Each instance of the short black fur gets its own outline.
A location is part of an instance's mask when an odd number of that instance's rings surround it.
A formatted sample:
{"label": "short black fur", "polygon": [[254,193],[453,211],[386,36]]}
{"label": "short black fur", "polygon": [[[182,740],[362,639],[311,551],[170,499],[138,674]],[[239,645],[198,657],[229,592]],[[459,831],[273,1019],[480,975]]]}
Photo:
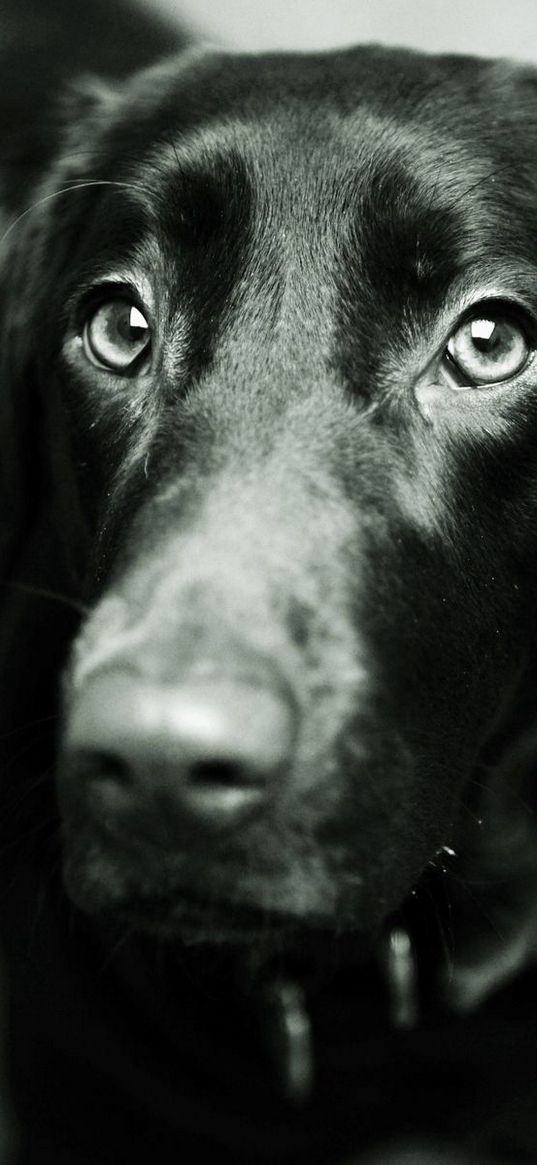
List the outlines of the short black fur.
{"label": "short black fur", "polygon": [[[537,552],[535,207],[537,199],[537,102],[533,70],[467,57],[433,57],[376,47],[313,55],[244,56],[195,49],[136,72],[172,44],[156,24],[144,55],[145,19],[124,9],[136,32],[130,65],[108,58],[106,12],[94,52],[70,59],[63,33],[28,102],[16,82],[24,37],[8,52],[4,124],[0,419],[3,526],[1,534],[1,935],[10,995],[9,1070],[25,1165],[217,1159],[235,1165],[390,1162],[533,1162],[537,1151],[534,974],[537,872],[532,782],[535,754],[535,573]],[[475,301],[483,317],[511,319],[529,348],[525,367],[501,383],[461,390],[446,365],[445,346]],[[88,323],[111,298],[148,317],[152,356],[116,373],[90,357]],[[176,724],[193,702],[222,727],[215,748]],[[293,1020],[307,1029],[312,1053],[279,1030]],[[296,1085],[292,1064],[297,1047],[314,1081]]]}

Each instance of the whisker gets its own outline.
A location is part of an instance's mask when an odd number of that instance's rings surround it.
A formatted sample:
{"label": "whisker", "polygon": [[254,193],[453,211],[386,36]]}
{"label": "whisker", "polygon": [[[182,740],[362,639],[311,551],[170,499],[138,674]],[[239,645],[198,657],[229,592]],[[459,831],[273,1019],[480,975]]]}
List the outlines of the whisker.
{"label": "whisker", "polygon": [[[0,848],[0,857],[4,857],[14,853],[23,853],[30,858],[35,853],[44,838],[48,839],[59,837],[57,813],[51,812],[41,817],[38,822],[33,822],[31,826],[20,831],[15,839],[13,838]],[[46,878],[50,878],[51,871],[47,864]]]}
{"label": "whisker", "polygon": [[[4,810],[15,815],[22,811],[30,801],[33,796],[47,785],[51,781],[54,771],[54,766],[48,766],[45,770],[28,782],[19,787],[9,796],[4,797],[2,803]],[[16,759],[20,760],[29,749],[23,749]]]}
{"label": "whisker", "polygon": [[87,615],[90,609],[78,600],[51,589],[45,588],[22,582],[18,580],[4,579],[0,579],[0,586],[11,587],[37,597],[46,598],[63,604],[73,609],[83,615]]}
{"label": "whisker", "polygon": [[26,756],[33,751],[37,744],[49,742],[53,739],[53,733],[50,731],[34,735],[31,739],[26,741],[17,752],[11,755],[2,769],[2,775],[5,779],[14,767]]}
{"label": "whisker", "polygon": [[511,163],[505,163],[502,165],[497,165],[490,171],[464,189],[460,194],[449,203],[449,209],[453,210],[465,202],[469,195],[486,184],[505,171],[511,168]]}
{"label": "whisker", "polygon": [[[505,806],[505,791],[495,787],[493,781],[489,785],[470,776],[468,780],[468,785],[484,792],[490,799],[491,806],[504,810]],[[534,809],[530,803],[511,785],[508,790],[511,803],[524,811],[530,817],[534,817]]]}
{"label": "whisker", "polygon": [[135,928],[127,924],[122,933],[111,942],[110,946],[104,953],[98,969],[98,974],[103,977],[113,965],[118,956],[131,940],[135,933]]}
{"label": "whisker", "polygon": [[89,188],[105,186],[137,191],[147,196],[149,192],[141,185],[126,181],[103,179],[90,179],[80,182],[71,184],[41,197],[19,214],[8,226],[5,232],[0,238],[0,246],[4,243],[16,226],[30,214],[37,209],[52,200],[65,194]]}
{"label": "whisker", "polygon": [[[57,722],[59,718],[57,714],[49,714],[49,715],[41,717],[28,721],[22,723],[4,733],[0,733],[0,741],[6,741],[15,738],[23,733],[26,734],[32,730],[40,727],[44,725]],[[31,745],[37,740],[41,740],[41,736],[32,736]]]}

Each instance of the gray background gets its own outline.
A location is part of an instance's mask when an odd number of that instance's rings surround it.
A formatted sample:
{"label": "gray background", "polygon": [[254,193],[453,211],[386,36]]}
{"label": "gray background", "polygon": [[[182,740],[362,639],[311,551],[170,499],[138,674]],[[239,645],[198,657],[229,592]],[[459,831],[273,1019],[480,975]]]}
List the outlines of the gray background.
{"label": "gray background", "polygon": [[488,55],[509,55],[532,60],[537,59],[537,0],[376,0],[278,0],[151,0],[152,4],[168,12],[183,14],[189,23],[209,36],[240,48],[257,49],[282,47],[304,49],[329,47],[353,42],[374,40],[416,46],[434,51],[453,50]]}

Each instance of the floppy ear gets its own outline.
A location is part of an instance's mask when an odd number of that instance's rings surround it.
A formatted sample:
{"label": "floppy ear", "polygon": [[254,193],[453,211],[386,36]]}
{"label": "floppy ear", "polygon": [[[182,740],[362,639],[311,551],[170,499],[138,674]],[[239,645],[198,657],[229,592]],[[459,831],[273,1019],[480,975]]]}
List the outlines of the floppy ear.
{"label": "floppy ear", "polygon": [[[446,946],[450,946],[451,968],[446,971],[444,987],[449,1004],[462,1011],[471,1010],[537,960],[537,818],[535,814],[537,786],[537,620],[526,613],[527,662],[512,698],[469,786],[453,843],[456,854],[439,855],[436,875],[444,880],[443,894],[451,910],[446,925]],[[530,240],[535,216],[537,137],[537,70],[531,65],[519,65],[505,60],[488,63],[489,80],[500,115],[491,124],[491,135],[497,134],[505,166],[499,166],[493,181],[502,191],[504,207],[513,204],[524,217]],[[497,252],[509,253],[510,239],[508,228]],[[535,575],[535,565],[530,560],[526,567],[530,581]],[[521,256],[513,252],[512,267],[515,272]],[[529,253],[525,262],[535,264],[534,256]]]}
{"label": "floppy ear", "polygon": [[[513,738],[504,749],[494,770],[485,767],[482,774],[483,786],[477,787],[471,804],[465,806],[460,848],[457,854],[446,857],[444,868],[449,881],[446,890],[451,909],[452,943],[451,960],[444,977],[445,998],[451,1007],[462,1012],[472,1010],[537,959],[537,828],[534,813],[534,788],[537,751],[537,719],[531,707],[521,718],[531,721],[513,726]],[[527,676],[528,692],[534,691],[535,676]]]}
{"label": "floppy ear", "polygon": [[[2,77],[0,102],[0,335],[2,341],[0,395],[0,580],[16,570],[23,548],[41,507],[39,462],[40,420],[32,393],[32,379],[25,356],[31,356],[31,336],[24,336],[27,284],[32,272],[32,255],[41,230],[45,228],[45,217],[27,210],[30,206],[55,188],[55,158],[64,151],[69,128],[79,158],[93,119],[104,115],[115,91],[94,80],[79,84],[76,79],[95,70],[110,78],[127,77],[165,54],[185,47],[191,39],[176,22],[128,0],[92,0],[91,6],[76,0],[48,0],[45,8],[40,0],[3,0],[0,16],[0,66]],[[65,169],[56,173],[56,179],[66,178]]]}
{"label": "floppy ear", "polygon": [[[0,241],[0,366],[1,370],[0,421],[0,579],[4,581],[13,575],[43,503],[42,410],[35,388],[38,361],[33,320],[39,300],[46,292],[46,237],[53,232],[57,201],[68,197],[68,188],[74,175],[74,165],[71,161],[73,137],[77,144],[91,133],[93,120],[105,118],[116,93],[96,80],[88,79],[57,98],[57,113],[49,118],[48,139],[56,143],[57,161],[51,153],[39,176],[20,197],[18,203],[2,213]],[[9,177],[9,191],[18,185],[11,169]]]}
{"label": "floppy ear", "polygon": [[17,575],[36,521],[39,508],[40,455],[39,434],[40,422],[39,411],[33,400],[30,368],[17,362],[15,337],[18,331],[24,333],[22,302],[18,305],[24,281],[20,272],[15,249],[12,244],[10,220],[0,240],[0,556],[0,667],[3,666],[2,645],[11,644],[11,629],[16,619],[12,581]]}
{"label": "floppy ear", "polygon": [[[129,98],[129,80],[111,84],[92,77],[83,77],[65,87],[50,100],[43,124],[44,143],[39,174],[32,159],[31,181],[23,182],[27,172],[23,149],[17,162],[5,168],[5,182],[0,185],[6,206],[4,228],[0,238],[0,514],[0,672],[3,678],[13,672],[16,657],[35,653],[46,624],[53,620],[52,606],[33,618],[33,631],[28,631],[28,601],[40,591],[51,591],[76,600],[86,555],[87,535],[78,500],[78,491],[67,431],[58,407],[54,416],[38,340],[42,334],[41,321],[46,318],[55,275],[69,259],[70,249],[91,207],[99,177],[99,145],[113,121],[116,109]],[[0,711],[10,732],[6,699]],[[25,637],[26,651],[20,652],[21,634]],[[0,131],[2,124],[2,97],[0,93]],[[52,461],[60,470],[51,474]]]}
{"label": "floppy ear", "polygon": [[[49,121],[48,142],[56,141],[56,153],[51,154],[42,172],[4,217],[0,246],[0,672],[7,695],[3,697],[0,718],[8,733],[23,683],[20,673],[39,653],[46,623],[52,638],[56,610],[38,603],[39,592],[54,592],[67,599],[75,597],[86,532],[77,505],[74,475],[62,418],[50,416],[48,387],[38,344],[38,322],[50,294],[54,262],[61,263],[68,249],[69,232],[81,208],[70,199],[70,191],[87,159],[80,151],[80,141],[90,142],[96,122],[105,121],[118,98],[115,90],[96,81],[86,80],[57,99],[57,113]],[[56,462],[62,467],[61,500],[50,470],[52,447]],[[10,170],[9,193],[22,188],[22,179],[18,184]]]}
{"label": "floppy ear", "polygon": [[[7,348],[9,344],[9,329],[4,327],[0,331],[2,346],[2,373],[0,399],[0,510],[2,517],[0,524],[0,578],[3,584],[12,574],[31,525],[35,503],[35,461],[37,442],[35,418],[30,408],[28,386],[22,376],[22,382],[15,385],[7,356]],[[1,299],[6,300],[11,290],[8,285]],[[3,278],[7,281],[10,277],[6,271]]]}

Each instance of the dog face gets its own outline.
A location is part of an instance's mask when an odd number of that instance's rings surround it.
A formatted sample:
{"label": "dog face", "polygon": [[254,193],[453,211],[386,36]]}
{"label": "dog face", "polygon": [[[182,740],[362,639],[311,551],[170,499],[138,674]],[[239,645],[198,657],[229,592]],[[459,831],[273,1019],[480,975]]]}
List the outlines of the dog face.
{"label": "dog face", "polygon": [[65,677],[65,712],[59,780],[68,891],[85,910],[119,915],[171,937],[239,939],[308,927],[371,932],[399,904],[439,848],[454,841],[460,805],[486,747],[513,705],[527,663],[536,506],[532,447],[537,423],[533,354],[537,335],[533,234],[535,132],[525,114],[534,81],[489,63],[362,49],[315,57],[194,55],[143,74],[117,92],[88,94],[71,114],[69,141],[41,197],[30,263],[22,273],[25,309],[13,325],[21,345],[36,341],[56,519],[90,605]]}

